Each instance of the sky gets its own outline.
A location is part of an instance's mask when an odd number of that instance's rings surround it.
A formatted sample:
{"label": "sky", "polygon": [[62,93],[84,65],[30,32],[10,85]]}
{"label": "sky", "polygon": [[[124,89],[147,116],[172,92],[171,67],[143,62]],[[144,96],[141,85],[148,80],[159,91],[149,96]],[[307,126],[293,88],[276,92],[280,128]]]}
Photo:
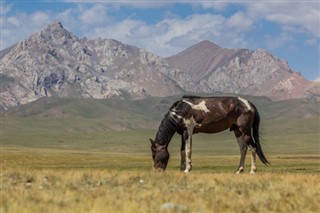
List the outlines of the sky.
{"label": "sky", "polygon": [[163,57],[171,56],[203,40],[208,40],[224,48],[245,48],[254,50],[260,48],[266,49],[277,57],[288,62],[289,66],[296,72],[301,72],[302,76],[309,80],[320,82],[320,0],[299,1],[291,0],[263,0],[229,1],[225,0],[213,1],[186,1],[126,0],[114,1],[102,0],[98,1],[72,0],[0,0],[0,35],[0,49],[2,50],[20,41],[24,40],[54,21],[60,21],[64,28],[81,38],[86,37],[90,39],[103,38],[115,39],[126,44],[131,44],[145,49]]}

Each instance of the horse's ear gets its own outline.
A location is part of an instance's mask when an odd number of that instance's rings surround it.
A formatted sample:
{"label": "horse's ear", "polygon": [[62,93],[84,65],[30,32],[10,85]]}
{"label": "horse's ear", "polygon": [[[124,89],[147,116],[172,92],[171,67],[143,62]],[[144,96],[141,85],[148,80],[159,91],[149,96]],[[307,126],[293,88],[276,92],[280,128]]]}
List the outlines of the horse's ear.
{"label": "horse's ear", "polygon": [[155,147],[155,142],[151,139],[149,139],[153,147],[154,145]]}
{"label": "horse's ear", "polygon": [[154,153],[156,150],[156,143],[151,139],[149,139],[151,143],[151,149]]}

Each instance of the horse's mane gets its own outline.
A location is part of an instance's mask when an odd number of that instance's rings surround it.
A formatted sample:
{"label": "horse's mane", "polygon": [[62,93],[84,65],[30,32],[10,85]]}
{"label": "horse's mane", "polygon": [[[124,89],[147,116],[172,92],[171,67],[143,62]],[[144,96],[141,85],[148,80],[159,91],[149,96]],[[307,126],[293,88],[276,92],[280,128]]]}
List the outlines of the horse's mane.
{"label": "horse's mane", "polygon": [[186,95],[182,96],[182,99],[193,99],[206,98],[204,97],[196,96],[192,95]]}
{"label": "horse's mane", "polygon": [[167,113],[161,122],[160,126],[156,135],[155,142],[160,145],[167,145],[170,141],[177,130],[177,125],[178,125],[172,117]]}
{"label": "horse's mane", "polygon": [[223,96],[220,94],[221,95],[213,96],[201,96],[189,95],[185,95],[180,98],[183,99],[192,99],[190,100],[197,99],[209,99],[213,98],[217,99],[222,98],[222,99],[227,98],[236,98],[239,96]]}

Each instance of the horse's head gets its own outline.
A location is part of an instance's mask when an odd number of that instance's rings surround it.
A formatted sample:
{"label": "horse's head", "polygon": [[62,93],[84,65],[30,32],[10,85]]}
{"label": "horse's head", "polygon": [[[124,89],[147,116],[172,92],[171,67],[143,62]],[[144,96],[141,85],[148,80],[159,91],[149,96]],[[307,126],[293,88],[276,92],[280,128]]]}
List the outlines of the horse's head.
{"label": "horse's head", "polygon": [[153,161],[153,170],[156,171],[163,171],[165,170],[168,163],[169,157],[170,157],[169,153],[167,149],[167,145],[160,145],[151,139],[150,140],[151,144],[151,148]]}

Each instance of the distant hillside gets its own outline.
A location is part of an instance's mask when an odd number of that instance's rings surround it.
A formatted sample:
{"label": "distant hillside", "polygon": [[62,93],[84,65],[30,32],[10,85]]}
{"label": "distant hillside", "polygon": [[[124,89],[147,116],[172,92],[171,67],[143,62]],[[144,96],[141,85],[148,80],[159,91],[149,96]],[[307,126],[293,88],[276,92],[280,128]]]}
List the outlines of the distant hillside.
{"label": "distant hillside", "polygon": [[165,59],[132,45],[127,45],[113,39],[100,39],[90,40],[86,38],[80,38],[63,28],[61,22],[54,22],[49,25],[39,32],[20,42],[0,52],[0,95],[1,99],[0,110],[6,110],[13,107],[29,103],[44,97],[108,99],[114,97],[122,97],[134,99],[139,99],[149,97],[162,97],[172,95],[178,95],[186,92],[201,93],[234,93],[244,95],[267,96],[275,100],[302,98],[316,101],[320,100],[320,83],[313,83],[304,79],[300,74],[292,71],[287,62],[278,59],[264,49],[253,50],[241,49],[226,49],[207,41],[200,42],[176,55]]}
{"label": "distant hillside", "polygon": [[[170,107],[180,96],[171,96],[167,97],[151,97],[139,100],[128,100],[113,98],[105,100],[72,98],[74,99],[62,98],[45,97],[31,103],[20,106],[1,113],[3,117],[37,118],[73,120],[78,119],[94,120],[102,125],[107,129],[115,130],[136,129],[144,129],[157,128],[161,120]],[[319,107],[319,103],[302,100],[296,100],[272,101],[268,98],[264,97],[244,96],[256,105],[263,120],[269,120],[289,118],[301,118],[320,117]],[[204,96],[211,96],[204,94]]]}

